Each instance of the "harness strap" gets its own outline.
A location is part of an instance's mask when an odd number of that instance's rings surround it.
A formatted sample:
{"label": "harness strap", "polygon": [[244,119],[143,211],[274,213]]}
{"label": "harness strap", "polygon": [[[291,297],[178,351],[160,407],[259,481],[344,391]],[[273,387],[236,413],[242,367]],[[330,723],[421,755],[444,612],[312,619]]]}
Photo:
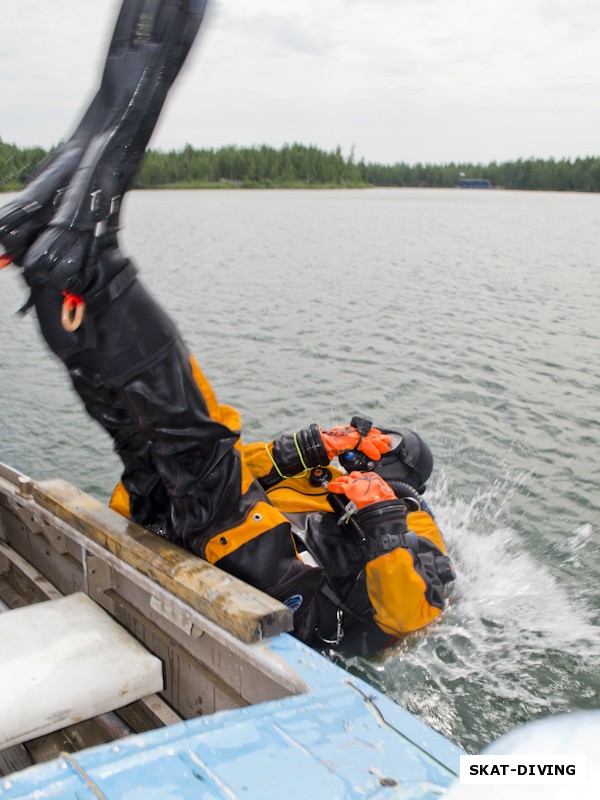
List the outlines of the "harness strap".
{"label": "harness strap", "polygon": [[344,635],[343,626],[343,619],[344,609],[340,599],[327,582],[324,582],[320,588],[320,594],[324,595],[333,605],[335,609],[336,619],[336,626],[333,638],[329,638],[329,634],[323,635],[318,627],[315,632],[319,639],[326,644],[337,646],[342,640]]}
{"label": "harness strap", "polygon": [[23,317],[34,307],[35,303],[32,292],[31,291],[27,300],[23,306],[18,309],[16,313]]}
{"label": "harness strap", "polygon": [[89,311],[93,311],[100,307],[109,303],[121,295],[134,281],[137,274],[137,270],[132,262],[128,262],[124,268],[102,289],[97,292],[86,300]]}
{"label": "harness strap", "polygon": [[412,551],[414,555],[419,552],[419,539],[413,531],[409,530],[403,533],[386,533],[381,535],[375,540],[370,542],[369,553],[369,558],[372,560],[399,547]]}
{"label": "harness strap", "polygon": [[[361,614],[356,611],[349,608],[339,597],[326,581],[320,588],[319,593],[321,594],[334,605],[336,613],[336,623],[335,638],[325,638],[317,628],[316,633],[319,639],[325,643],[337,646],[340,644],[344,636],[344,628],[346,624],[351,624],[354,619],[369,625],[373,625],[373,619]],[[357,582],[360,577],[361,573],[357,577]]]}

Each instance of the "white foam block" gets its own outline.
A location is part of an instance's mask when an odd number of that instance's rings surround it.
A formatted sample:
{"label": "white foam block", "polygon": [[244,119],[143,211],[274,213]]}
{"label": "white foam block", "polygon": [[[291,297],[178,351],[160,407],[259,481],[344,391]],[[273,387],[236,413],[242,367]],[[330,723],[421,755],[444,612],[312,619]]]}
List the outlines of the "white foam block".
{"label": "white foam block", "polygon": [[105,612],[83,593],[77,594],[0,614],[0,749],[37,737],[121,707],[163,689],[162,664]]}

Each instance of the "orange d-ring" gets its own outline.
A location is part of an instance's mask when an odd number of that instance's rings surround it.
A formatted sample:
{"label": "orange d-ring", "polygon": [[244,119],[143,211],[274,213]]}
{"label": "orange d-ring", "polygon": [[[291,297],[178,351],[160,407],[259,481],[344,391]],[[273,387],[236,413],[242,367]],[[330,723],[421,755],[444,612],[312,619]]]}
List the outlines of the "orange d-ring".
{"label": "orange d-ring", "polygon": [[63,292],[64,298],[61,311],[61,322],[64,329],[68,332],[74,332],[79,328],[84,318],[86,307],[85,300],[79,295],[69,294],[67,291]]}

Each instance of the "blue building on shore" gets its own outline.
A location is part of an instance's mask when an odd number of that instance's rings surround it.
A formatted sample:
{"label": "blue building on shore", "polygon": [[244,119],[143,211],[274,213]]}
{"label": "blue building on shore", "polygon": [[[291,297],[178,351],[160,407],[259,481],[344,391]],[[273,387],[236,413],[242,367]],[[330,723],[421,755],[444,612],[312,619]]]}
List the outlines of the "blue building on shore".
{"label": "blue building on shore", "polygon": [[459,188],[476,189],[487,189],[492,188],[491,182],[487,179],[483,178],[471,178],[461,177],[458,184]]}

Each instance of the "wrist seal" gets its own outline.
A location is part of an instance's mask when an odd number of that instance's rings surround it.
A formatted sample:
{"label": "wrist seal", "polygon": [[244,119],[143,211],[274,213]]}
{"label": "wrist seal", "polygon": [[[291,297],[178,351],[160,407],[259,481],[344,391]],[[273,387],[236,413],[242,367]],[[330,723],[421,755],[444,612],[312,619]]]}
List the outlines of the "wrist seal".
{"label": "wrist seal", "polygon": [[325,466],[330,463],[321,435],[318,425],[312,423],[308,428],[298,431],[296,435],[297,448],[305,467],[309,469],[320,466]]}
{"label": "wrist seal", "polygon": [[272,457],[275,467],[274,475],[260,481],[265,489],[284,478],[304,474],[309,470],[316,467],[329,465],[329,461],[318,426],[314,424],[292,435],[284,435],[274,441],[272,451]]}
{"label": "wrist seal", "polygon": [[365,507],[358,511],[356,517],[357,522],[364,533],[367,541],[368,559],[372,560],[399,547],[407,548],[416,552],[418,548],[417,536],[408,529],[406,521],[406,506],[399,500],[385,500]]}

